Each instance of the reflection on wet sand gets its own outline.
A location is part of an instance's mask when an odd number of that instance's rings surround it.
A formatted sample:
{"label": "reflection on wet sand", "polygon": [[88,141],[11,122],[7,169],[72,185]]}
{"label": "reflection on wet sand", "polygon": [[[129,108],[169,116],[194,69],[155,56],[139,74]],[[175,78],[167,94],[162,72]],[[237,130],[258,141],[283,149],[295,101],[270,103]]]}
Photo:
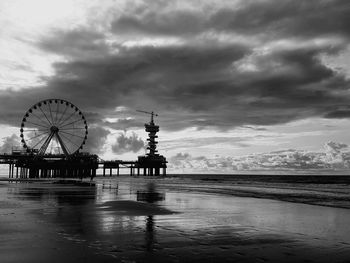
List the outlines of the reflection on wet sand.
{"label": "reflection on wet sand", "polygon": [[[136,192],[137,196],[137,201],[143,201],[149,203],[154,203],[165,200],[165,193],[161,193],[156,191],[156,186],[154,182],[149,182],[146,187],[145,191],[140,190]],[[154,243],[156,242],[155,238],[154,215],[150,215],[146,217],[146,226],[145,237],[146,247],[147,251],[152,251],[154,247]]]}
{"label": "reflection on wet sand", "polygon": [[155,240],[155,236],[154,223],[153,216],[147,216],[146,219],[146,225],[145,238],[146,246],[147,251],[152,251],[153,249],[154,244]]}
{"label": "reflection on wet sand", "polygon": [[154,182],[149,182],[148,184],[147,182],[146,189],[144,190],[140,190],[136,191],[137,199],[137,201],[143,201],[149,203],[154,203],[165,200],[165,193],[156,191],[156,186]]}
{"label": "reflection on wet sand", "polygon": [[[17,202],[27,209],[16,219],[24,226],[30,222],[34,223],[25,231],[32,232],[36,221],[40,222],[40,242],[53,250],[31,250],[33,262],[40,256],[44,261],[56,256],[62,261],[71,262],[87,262],[80,257],[83,250],[91,262],[113,262],[118,261],[153,262],[206,261],[215,260],[221,262],[227,261],[254,262],[260,261],[281,262],[296,262],[306,260],[310,262],[338,262],[350,256],[350,234],[346,223],[350,218],[350,210],[291,203],[265,199],[243,198],[213,194],[186,192],[170,190],[153,180],[121,178],[117,180],[100,180],[94,185],[31,183],[1,186],[0,191],[5,191],[8,198]],[[56,249],[71,253],[68,258],[67,253],[56,254]],[[23,246],[19,242],[14,240],[13,245]],[[4,217],[0,217],[1,223],[6,223]],[[12,223],[9,215],[7,224]],[[14,206],[13,211],[18,211]]]}

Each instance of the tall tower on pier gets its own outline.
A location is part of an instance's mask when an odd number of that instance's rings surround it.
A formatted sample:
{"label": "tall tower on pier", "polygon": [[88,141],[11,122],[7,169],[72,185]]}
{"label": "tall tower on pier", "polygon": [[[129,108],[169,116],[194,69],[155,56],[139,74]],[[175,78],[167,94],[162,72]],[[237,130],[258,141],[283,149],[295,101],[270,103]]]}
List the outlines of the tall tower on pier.
{"label": "tall tower on pier", "polygon": [[157,143],[156,138],[158,138],[157,134],[159,131],[159,126],[154,123],[154,116],[159,116],[153,112],[139,111],[137,111],[151,115],[151,121],[145,124],[145,130],[148,134],[148,145],[147,149],[148,151],[146,155],[138,157],[138,161],[136,166],[138,169],[138,175],[139,173],[139,169],[142,168],[144,169],[144,175],[160,175],[160,169],[163,169],[163,175],[166,175],[167,162],[164,156],[158,154],[157,147],[158,141]]}
{"label": "tall tower on pier", "polygon": [[146,123],[145,125],[145,129],[148,134],[149,138],[147,139],[148,143],[148,147],[146,148],[150,151],[147,154],[147,156],[155,156],[159,155],[156,153],[158,152],[156,149],[158,143],[155,139],[159,137],[156,135],[158,131],[159,133],[159,126],[154,124],[154,115],[158,116],[152,112],[151,113],[151,120],[149,124]]}

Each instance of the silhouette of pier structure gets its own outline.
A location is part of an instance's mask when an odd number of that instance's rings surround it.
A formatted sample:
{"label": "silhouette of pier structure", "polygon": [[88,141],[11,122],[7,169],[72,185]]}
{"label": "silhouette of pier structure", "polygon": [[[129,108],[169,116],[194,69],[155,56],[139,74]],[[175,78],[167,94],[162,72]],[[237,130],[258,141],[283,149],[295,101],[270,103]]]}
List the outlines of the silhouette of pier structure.
{"label": "silhouette of pier structure", "polygon": [[[154,124],[154,116],[159,116],[151,112],[143,112],[151,115],[151,122],[144,125],[149,136],[148,141],[148,153],[144,156],[139,156],[137,161],[109,160],[102,160],[97,155],[84,152],[80,152],[83,148],[87,139],[88,131],[87,122],[82,112],[74,105],[67,101],[59,99],[48,99],[39,102],[32,106],[25,114],[22,120],[20,131],[21,142],[23,147],[18,149],[13,149],[11,154],[0,153],[0,164],[9,164],[8,175],[10,179],[41,178],[83,178],[87,177],[94,178],[97,174],[97,169],[103,169],[103,176],[120,175],[120,169],[126,168],[130,170],[130,175],[155,175],[160,176],[160,169],[164,169],[162,175],[166,175],[166,158],[158,154],[156,148],[157,143],[156,139],[159,126]],[[116,170],[116,175],[112,172]]]}

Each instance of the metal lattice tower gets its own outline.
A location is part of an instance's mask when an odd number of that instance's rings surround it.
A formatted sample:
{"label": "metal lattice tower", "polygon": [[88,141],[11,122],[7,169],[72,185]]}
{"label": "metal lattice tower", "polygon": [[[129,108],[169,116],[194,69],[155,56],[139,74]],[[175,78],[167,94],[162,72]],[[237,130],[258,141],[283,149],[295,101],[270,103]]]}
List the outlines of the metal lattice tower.
{"label": "metal lattice tower", "polygon": [[145,124],[145,129],[148,134],[149,138],[147,139],[148,143],[148,147],[146,148],[150,151],[146,154],[149,156],[153,156],[158,155],[157,152],[158,152],[156,149],[158,143],[155,139],[159,137],[156,135],[158,131],[159,133],[159,126],[154,124],[153,116],[152,114],[151,120],[149,124]]}
{"label": "metal lattice tower", "polygon": [[141,110],[136,110],[139,112],[145,113],[151,115],[151,120],[149,124],[145,124],[145,131],[149,133],[148,134],[149,138],[147,139],[148,143],[147,151],[148,149],[149,151],[147,154],[147,156],[158,156],[156,148],[158,143],[155,139],[159,137],[156,135],[158,131],[159,133],[159,126],[154,124],[154,116],[158,116],[157,114],[152,111],[152,112],[143,111]]}

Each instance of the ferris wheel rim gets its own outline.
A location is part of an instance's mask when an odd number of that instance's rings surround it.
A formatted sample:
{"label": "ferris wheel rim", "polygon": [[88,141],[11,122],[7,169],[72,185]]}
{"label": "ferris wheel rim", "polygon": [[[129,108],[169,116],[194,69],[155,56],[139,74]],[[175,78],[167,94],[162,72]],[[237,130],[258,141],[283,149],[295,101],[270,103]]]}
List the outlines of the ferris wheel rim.
{"label": "ferris wheel rim", "polygon": [[[65,155],[73,155],[80,151],[86,143],[88,132],[88,127],[86,119],[84,115],[80,109],[72,103],[64,99],[51,98],[40,101],[34,104],[27,110],[22,119],[20,130],[20,135],[23,146],[28,152],[35,152],[37,145],[33,146],[28,146],[28,141],[36,137],[43,136],[37,144],[40,144],[48,133],[49,137],[46,138],[45,143],[49,144],[53,136],[60,143]],[[24,133],[31,130],[23,130],[29,123],[34,126],[34,130],[37,132],[43,132],[37,136],[27,139]],[[75,145],[70,151],[64,151],[64,140]],[[69,128],[69,125],[73,125],[77,122],[82,122],[83,127],[79,128]],[[73,142],[68,136],[75,136],[81,138],[81,142]],[[70,133],[71,129],[78,130],[82,130],[81,136]],[[58,112],[59,105],[65,105],[65,110],[59,117],[59,110]],[[26,119],[32,116],[36,116],[37,123],[30,122]],[[49,113],[45,114],[42,108],[43,105],[48,105]],[[43,114],[41,120],[33,111],[41,111]],[[72,122],[68,122],[73,115],[80,117]],[[50,104],[56,104],[57,109],[56,111],[52,111]],[[73,112],[67,117],[65,115],[69,107]],[[44,149],[42,154],[46,154],[47,146]]]}

